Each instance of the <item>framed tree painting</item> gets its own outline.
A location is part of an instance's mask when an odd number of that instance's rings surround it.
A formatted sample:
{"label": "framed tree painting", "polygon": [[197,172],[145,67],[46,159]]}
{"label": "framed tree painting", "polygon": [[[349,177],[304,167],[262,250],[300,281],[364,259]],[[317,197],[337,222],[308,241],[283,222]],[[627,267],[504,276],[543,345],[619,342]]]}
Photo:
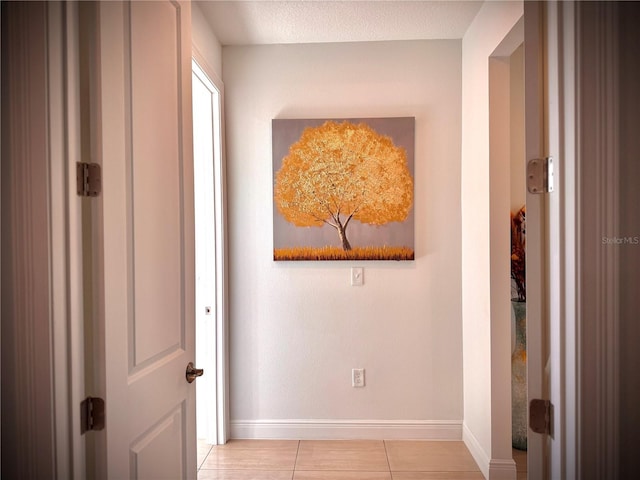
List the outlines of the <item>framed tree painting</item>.
{"label": "framed tree painting", "polygon": [[414,183],[415,119],[411,117],[396,118],[332,119],[274,119],[272,123],[274,188],[273,193],[274,233],[274,261],[312,260],[414,260]]}

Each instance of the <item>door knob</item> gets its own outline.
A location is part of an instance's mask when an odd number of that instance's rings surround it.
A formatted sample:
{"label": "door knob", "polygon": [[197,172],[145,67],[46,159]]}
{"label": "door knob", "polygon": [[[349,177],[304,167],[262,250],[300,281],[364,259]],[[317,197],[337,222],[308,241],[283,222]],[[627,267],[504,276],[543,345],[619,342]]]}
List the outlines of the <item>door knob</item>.
{"label": "door knob", "polygon": [[195,368],[193,362],[189,362],[186,369],[186,374],[185,376],[188,383],[192,383],[196,378],[203,375],[204,371],[203,369],[199,369]]}

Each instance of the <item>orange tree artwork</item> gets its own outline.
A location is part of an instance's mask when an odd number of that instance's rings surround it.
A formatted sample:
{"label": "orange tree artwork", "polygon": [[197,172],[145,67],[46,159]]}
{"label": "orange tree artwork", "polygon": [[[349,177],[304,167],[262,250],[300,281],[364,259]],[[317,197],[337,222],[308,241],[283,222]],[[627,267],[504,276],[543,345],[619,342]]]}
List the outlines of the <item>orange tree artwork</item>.
{"label": "orange tree artwork", "polygon": [[394,144],[391,138],[379,134],[365,123],[358,123],[328,121],[319,126],[305,128],[299,140],[291,146],[275,178],[274,198],[277,209],[286,220],[296,226],[305,227],[328,225],[334,228],[344,252],[353,250],[347,235],[349,224],[353,220],[372,225],[383,225],[389,222],[401,222],[405,220],[413,204],[413,179],[408,168],[405,149]]}

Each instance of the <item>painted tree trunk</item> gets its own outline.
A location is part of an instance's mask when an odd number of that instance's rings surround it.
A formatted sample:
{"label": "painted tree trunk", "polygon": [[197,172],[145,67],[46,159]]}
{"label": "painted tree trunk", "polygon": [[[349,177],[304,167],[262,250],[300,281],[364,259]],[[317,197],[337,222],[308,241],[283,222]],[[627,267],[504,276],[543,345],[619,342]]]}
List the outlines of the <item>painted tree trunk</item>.
{"label": "painted tree trunk", "polygon": [[339,224],[338,227],[338,231],[339,237],[341,241],[343,250],[345,251],[349,251],[352,249],[346,235],[346,228],[341,225],[343,224]]}

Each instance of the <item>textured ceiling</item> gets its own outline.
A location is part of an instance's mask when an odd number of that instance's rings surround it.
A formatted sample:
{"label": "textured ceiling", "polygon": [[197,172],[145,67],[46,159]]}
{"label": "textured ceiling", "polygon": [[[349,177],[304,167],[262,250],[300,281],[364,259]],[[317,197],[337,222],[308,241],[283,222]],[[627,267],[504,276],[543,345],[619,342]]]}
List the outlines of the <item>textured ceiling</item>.
{"label": "textured ceiling", "polygon": [[457,39],[462,37],[481,6],[482,1],[332,1],[310,0],[286,1],[205,1],[197,2],[222,45],[238,45],[343,42],[432,39]]}

